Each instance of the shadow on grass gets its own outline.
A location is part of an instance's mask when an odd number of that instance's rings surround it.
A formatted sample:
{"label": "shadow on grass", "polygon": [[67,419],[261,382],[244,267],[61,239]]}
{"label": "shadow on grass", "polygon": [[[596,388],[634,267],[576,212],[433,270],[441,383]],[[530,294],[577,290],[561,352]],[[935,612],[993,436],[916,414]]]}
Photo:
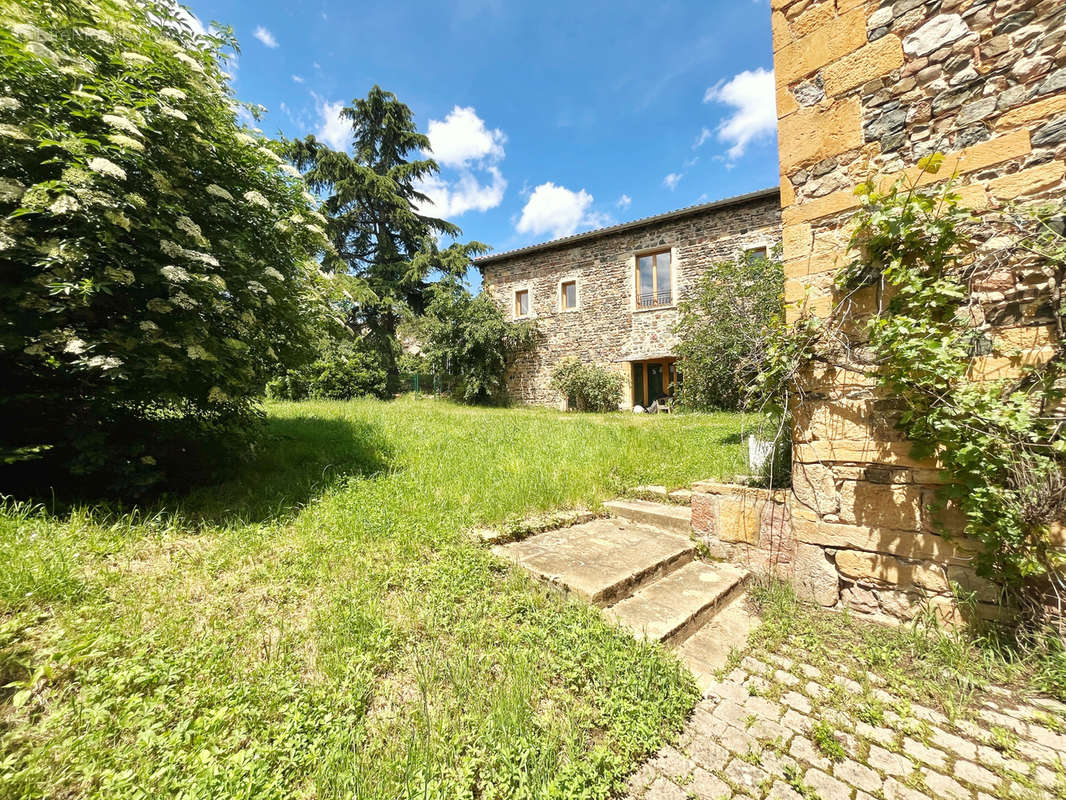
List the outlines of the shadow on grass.
{"label": "shadow on grass", "polygon": [[271,417],[251,459],[238,467],[232,477],[216,485],[197,488],[185,496],[169,495],[157,504],[159,511],[178,510],[189,522],[220,525],[270,522],[290,515],[334,486],[352,476],[368,476],[388,470],[393,458],[393,450],[378,428],[368,422],[306,416],[281,418]]}
{"label": "shadow on grass", "polygon": [[739,445],[746,442],[746,437],[741,431],[728,434],[722,437],[717,441],[721,444],[730,445]]}

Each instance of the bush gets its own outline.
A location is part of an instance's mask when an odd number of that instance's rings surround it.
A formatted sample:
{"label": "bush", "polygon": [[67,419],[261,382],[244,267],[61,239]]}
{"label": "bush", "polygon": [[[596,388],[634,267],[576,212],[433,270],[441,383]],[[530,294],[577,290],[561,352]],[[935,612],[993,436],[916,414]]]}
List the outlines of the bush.
{"label": "bush", "polygon": [[423,328],[426,338],[425,354],[429,366],[435,374],[447,376],[452,384],[451,392],[456,398],[469,403],[502,403],[506,401],[506,373],[515,358],[536,344],[537,330],[533,323],[514,323],[507,321],[499,307],[484,293],[474,296],[462,285],[450,280],[441,282],[435,287]]}
{"label": "bush", "polygon": [[769,259],[739,259],[715,264],[700,278],[691,297],[679,304],[679,321],[675,331],[680,339],[677,349],[681,379],[678,394],[679,404],[693,410],[733,410],[740,406],[744,398],[744,389],[760,371],[763,335],[762,331],[774,315],[781,313],[783,294],[783,268],[776,255]]}
{"label": "bush", "polygon": [[370,351],[353,342],[341,342],[328,345],[318,357],[310,363],[288,371],[268,384],[267,393],[270,398],[287,400],[324,399],[343,400],[366,396],[387,397],[387,369],[376,352]]}
{"label": "bush", "polygon": [[5,422],[0,438],[0,461],[45,457],[37,469],[50,484],[63,474],[78,476],[78,486],[135,493],[168,477],[208,476],[222,449],[244,450],[261,417],[259,397],[278,365],[298,362],[325,312],[316,257],[326,245],[320,219],[299,176],[270,149],[269,142],[238,124],[233,96],[221,67],[222,48],[237,46],[227,33],[195,36],[171,5],[80,0],[23,0],[0,11],[0,55],[4,75],[0,99],[0,299],[6,319],[0,334],[0,373],[6,375],[0,406]]}
{"label": "bush", "polygon": [[552,371],[552,387],[561,392],[572,406],[581,411],[607,412],[617,410],[622,401],[623,387],[623,380],[621,376],[597,365],[583,364],[575,357],[570,357],[559,363]]}

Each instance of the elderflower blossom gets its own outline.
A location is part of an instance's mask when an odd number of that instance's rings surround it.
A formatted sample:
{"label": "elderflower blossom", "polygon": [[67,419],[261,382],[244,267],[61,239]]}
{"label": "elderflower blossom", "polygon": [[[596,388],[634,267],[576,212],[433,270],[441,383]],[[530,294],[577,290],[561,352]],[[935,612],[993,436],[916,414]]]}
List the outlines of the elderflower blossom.
{"label": "elderflower blossom", "polygon": [[[79,89],[71,90],[70,94],[74,96],[99,102],[103,102],[105,100],[98,95],[90,93]],[[105,115],[105,122],[107,118]]]}
{"label": "elderflower blossom", "polygon": [[187,310],[194,308],[197,304],[196,300],[184,292],[177,292],[172,298],[173,303],[180,308]]}
{"label": "elderflower blossom", "polygon": [[137,125],[127,117],[113,114],[102,115],[102,120],[112,127],[126,132],[139,137],[143,135]]}
{"label": "elderflower blossom", "polygon": [[182,111],[166,106],[162,106],[161,111],[163,114],[186,122],[188,119],[187,115]]}
{"label": "elderflower blossom", "polygon": [[113,369],[121,366],[123,362],[119,358],[108,356],[95,356],[87,360],[88,366],[100,368],[104,370]]}
{"label": "elderflower blossom", "polygon": [[11,26],[10,30],[21,38],[33,41],[51,41],[51,35],[31,24],[25,23],[19,23]]}
{"label": "elderflower blossom", "polygon": [[168,303],[160,298],[151,298],[146,304],[147,309],[155,313],[167,313],[172,310],[172,306]]}
{"label": "elderflower blossom", "polygon": [[230,400],[229,396],[217,386],[213,386],[209,391],[208,396],[208,402],[213,403],[224,403]]}
{"label": "elderflower blossom", "polygon": [[132,226],[132,222],[124,213],[120,212],[108,211],[110,212],[105,212],[105,217],[108,221],[117,226],[122,228],[127,231],[130,231]]}
{"label": "elderflower blossom", "polygon": [[87,346],[85,342],[79,338],[72,338],[65,343],[64,352],[76,355],[80,355],[86,350]]}
{"label": "elderflower blossom", "polygon": [[15,241],[12,237],[0,230],[0,251],[4,251],[14,247]]}
{"label": "elderflower blossom", "polygon": [[270,204],[266,197],[259,192],[254,190],[244,193],[244,198],[248,203],[269,209],[270,208]]}
{"label": "elderflower blossom", "polygon": [[114,38],[106,31],[95,28],[87,27],[79,28],[79,32],[86,36],[93,38],[105,43],[110,44],[114,42]]}
{"label": "elderflower blossom", "polygon": [[220,262],[212,255],[197,251],[189,250],[185,250],[184,255],[191,259],[210,266],[218,267]]}
{"label": "elderflower blossom", "polygon": [[139,141],[131,137],[120,134],[112,134],[107,137],[111,142],[121,147],[139,152],[144,151],[144,145]]}
{"label": "elderflower blossom", "polygon": [[185,233],[192,238],[199,242],[205,241],[200,227],[192,219],[184,215],[180,215],[175,224],[177,228]]}
{"label": "elderflower blossom", "polygon": [[158,92],[161,96],[177,100],[185,100],[187,97],[186,93],[180,89],[173,87],[164,87]]}
{"label": "elderflower blossom", "polygon": [[17,110],[22,106],[20,102],[17,98],[3,96],[5,97],[0,97],[0,111]]}
{"label": "elderflower blossom", "polygon": [[22,129],[16,126],[7,124],[0,124],[0,136],[21,140],[28,139],[29,137]]}
{"label": "elderflower blossom", "polygon": [[190,345],[186,348],[186,352],[189,358],[193,359],[208,360],[213,360],[210,354],[200,345]]}
{"label": "elderflower blossom", "polygon": [[49,48],[37,41],[27,43],[26,49],[32,54],[43,60],[52,61],[57,61],[57,55]]}
{"label": "elderflower blossom", "polygon": [[181,61],[195,71],[199,72],[203,72],[203,68],[199,61],[193,58],[183,51],[174,52],[174,57]]}
{"label": "elderflower blossom", "polygon": [[206,193],[213,196],[230,201],[234,201],[233,196],[225,189],[215,184],[210,184],[205,188]]}
{"label": "elderflower blossom", "polygon": [[272,150],[266,147],[260,146],[258,149],[261,154],[269,158],[279,164],[283,163],[283,158]]}
{"label": "elderflower blossom", "polygon": [[260,283],[254,280],[248,282],[247,287],[249,290],[258,293],[266,293],[267,291],[265,287]]}
{"label": "elderflower blossom", "polygon": [[38,343],[35,343],[23,349],[23,352],[29,355],[36,356],[42,356],[46,354],[46,352],[42,345]]}
{"label": "elderflower blossom", "polygon": [[175,283],[181,283],[189,280],[190,276],[186,270],[180,267],[172,265],[161,267],[160,273],[168,280]]}
{"label": "elderflower blossom", "polygon": [[283,274],[273,267],[268,267],[264,270],[264,274],[278,281],[284,281],[284,277]]}
{"label": "elderflower blossom", "polygon": [[127,64],[138,65],[144,65],[153,64],[152,59],[139,53],[126,51],[121,54],[123,59]]}
{"label": "elderflower blossom", "polygon": [[20,199],[25,191],[25,187],[19,182],[15,180],[5,179],[0,179],[0,202],[12,202]]}
{"label": "elderflower blossom", "polygon": [[95,172],[122,180],[126,178],[126,172],[120,167],[109,160],[101,157],[96,157],[91,160],[88,165],[89,169]]}
{"label": "elderflower blossom", "polygon": [[237,133],[235,138],[240,142],[244,144],[253,145],[257,143],[257,141],[254,137],[242,132]]}
{"label": "elderflower blossom", "polygon": [[300,171],[290,164],[282,164],[278,167],[280,171],[289,176],[295,178],[301,178],[302,174]]}
{"label": "elderflower blossom", "polygon": [[154,322],[150,320],[144,320],[139,324],[139,328],[146,333],[153,334],[160,332],[161,328]]}
{"label": "elderflower blossom", "polygon": [[76,198],[71,195],[64,194],[60,196],[50,205],[49,210],[53,215],[60,215],[77,211],[80,207]]}
{"label": "elderflower blossom", "polygon": [[179,257],[185,254],[184,248],[169,240],[160,240],[159,246],[162,253],[169,257]]}

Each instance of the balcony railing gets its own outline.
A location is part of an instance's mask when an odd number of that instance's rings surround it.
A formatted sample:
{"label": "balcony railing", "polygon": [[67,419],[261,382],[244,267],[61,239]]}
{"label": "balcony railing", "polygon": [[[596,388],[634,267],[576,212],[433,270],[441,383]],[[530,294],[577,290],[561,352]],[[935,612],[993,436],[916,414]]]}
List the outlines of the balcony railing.
{"label": "balcony railing", "polygon": [[668,289],[656,292],[648,292],[639,294],[637,298],[637,306],[641,308],[647,308],[672,304],[672,292]]}

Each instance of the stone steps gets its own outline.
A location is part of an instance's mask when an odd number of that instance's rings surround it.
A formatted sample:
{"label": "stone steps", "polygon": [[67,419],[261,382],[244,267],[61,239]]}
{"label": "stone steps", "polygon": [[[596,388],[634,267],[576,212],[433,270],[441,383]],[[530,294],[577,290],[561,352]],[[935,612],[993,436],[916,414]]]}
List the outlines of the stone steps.
{"label": "stone steps", "polygon": [[641,500],[614,500],[604,503],[604,507],[614,516],[681,534],[688,537],[691,531],[691,508],[687,506]]}
{"label": "stone steps", "polygon": [[727,564],[712,564],[699,561],[693,561],[642,588],[609,608],[607,614],[640,638],[645,638],[673,646],[680,645],[713,616],[720,606],[727,602],[742,588],[747,576],[746,572]]}

